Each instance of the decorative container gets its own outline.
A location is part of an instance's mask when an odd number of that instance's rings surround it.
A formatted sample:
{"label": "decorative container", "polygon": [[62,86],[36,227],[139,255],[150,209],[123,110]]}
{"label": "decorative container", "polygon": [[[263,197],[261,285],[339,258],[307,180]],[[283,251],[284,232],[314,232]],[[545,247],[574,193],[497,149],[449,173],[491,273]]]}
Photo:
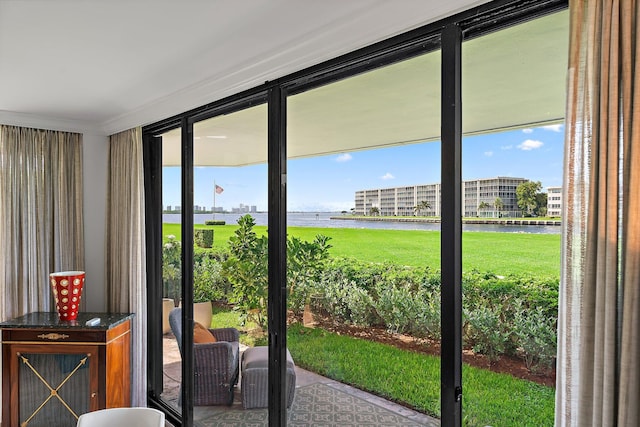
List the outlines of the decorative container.
{"label": "decorative container", "polygon": [[58,315],[61,320],[76,320],[78,314],[81,297],[85,279],[85,271],[64,271],[50,274],[50,281],[55,299]]}

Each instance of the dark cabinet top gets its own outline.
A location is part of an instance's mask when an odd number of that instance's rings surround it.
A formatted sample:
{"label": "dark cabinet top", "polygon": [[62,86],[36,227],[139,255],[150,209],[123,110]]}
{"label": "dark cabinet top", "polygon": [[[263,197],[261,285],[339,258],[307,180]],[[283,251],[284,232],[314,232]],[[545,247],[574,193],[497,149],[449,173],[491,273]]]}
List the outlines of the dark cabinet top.
{"label": "dark cabinet top", "polygon": [[[0,329],[19,328],[40,328],[63,329],[85,329],[89,328],[95,330],[108,330],[134,317],[134,313],[107,313],[85,312],[78,313],[77,320],[73,321],[64,320],[60,320],[57,312],[34,312],[0,323]],[[87,321],[91,320],[99,317],[100,323],[93,325],[87,325]]]}

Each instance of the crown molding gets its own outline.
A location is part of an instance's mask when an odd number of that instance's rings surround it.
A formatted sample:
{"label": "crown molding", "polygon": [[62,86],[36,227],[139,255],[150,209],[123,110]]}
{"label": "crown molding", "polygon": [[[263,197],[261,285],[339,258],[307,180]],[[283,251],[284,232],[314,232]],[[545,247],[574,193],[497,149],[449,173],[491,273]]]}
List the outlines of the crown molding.
{"label": "crown molding", "polygon": [[0,124],[1,124],[51,130],[59,131],[105,135],[98,124],[84,121],[72,120],[48,116],[44,116],[33,114],[12,111],[0,110]]}

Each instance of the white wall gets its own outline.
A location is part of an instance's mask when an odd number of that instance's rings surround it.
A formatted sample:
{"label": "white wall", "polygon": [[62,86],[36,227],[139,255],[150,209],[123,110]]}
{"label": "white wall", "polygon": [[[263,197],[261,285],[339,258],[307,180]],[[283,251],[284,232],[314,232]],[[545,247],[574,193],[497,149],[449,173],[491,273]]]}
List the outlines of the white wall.
{"label": "white wall", "polygon": [[84,199],[85,266],[86,276],[85,286],[83,290],[83,297],[84,311],[97,312],[106,311],[105,264],[106,236],[106,211],[108,180],[108,136],[85,132],[83,136]]}

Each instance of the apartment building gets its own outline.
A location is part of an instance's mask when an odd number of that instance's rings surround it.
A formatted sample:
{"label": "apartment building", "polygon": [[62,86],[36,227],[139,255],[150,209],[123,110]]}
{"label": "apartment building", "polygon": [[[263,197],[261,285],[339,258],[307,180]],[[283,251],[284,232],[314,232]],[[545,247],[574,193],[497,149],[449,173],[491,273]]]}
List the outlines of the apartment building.
{"label": "apartment building", "polygon": [[[419,185],[355,191],[355,215],[369,215],[372,208],[377,208],[380,216],[413,216],[419,214],[425,216],[441,216],[441,189],[440,184],[425,184]],[[503,177],[496,177],[463,181],[464,206],[463,211],[465,217],[480,217],[489,218],[512,217],[519,217],[523,214],[517,205],[516,189],[520,184],[529,181],[525,178]],[[423,202],[427,202],[427,206],[418,212],[415,208]]]}
{"label": "apartment building", "polygon": [[562,187],[547,187],[547,216],[552,217],[560,217],[562,214]]}

